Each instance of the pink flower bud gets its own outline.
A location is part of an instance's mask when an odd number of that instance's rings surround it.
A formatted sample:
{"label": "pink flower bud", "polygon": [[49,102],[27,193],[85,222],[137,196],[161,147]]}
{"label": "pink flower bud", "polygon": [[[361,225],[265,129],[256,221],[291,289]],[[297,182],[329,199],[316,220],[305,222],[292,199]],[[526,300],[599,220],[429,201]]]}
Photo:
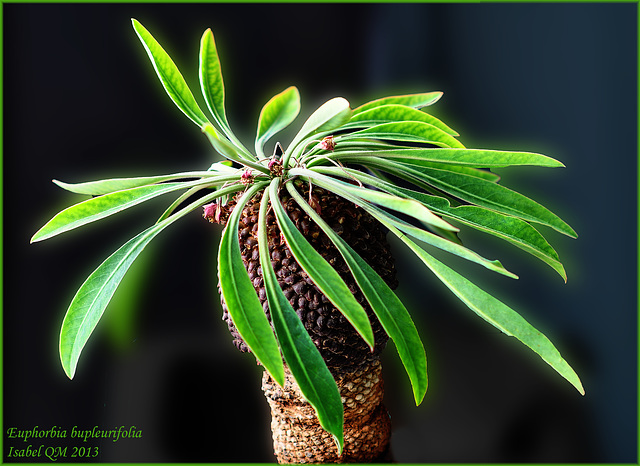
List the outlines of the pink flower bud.
{"label": "pink flower bud", "polygon": [[254,177],[250,169],[246,169],[242,174],[241,177],[241,181],[244,185],[248,185],[254,182]]}
{"label": "pink flower bud", "polygon": [[334,139],[333,136],[325,136],[320,143],[320,147],[325,150],[333,151],[335,148],[336,144]]}
{"label": "pink flower bud", "polygon": [[268,166],[272,176],[281,176],[283,173],[283,169],[280,161],[274,158],[269,161]]}
{"label": "pink flower bud", "polygon": [[207,219],[212,223],[216,221],[218,212],[218,207],[216,202],[214,202],[203,206],[204,211],[203,213],[203,217]]}

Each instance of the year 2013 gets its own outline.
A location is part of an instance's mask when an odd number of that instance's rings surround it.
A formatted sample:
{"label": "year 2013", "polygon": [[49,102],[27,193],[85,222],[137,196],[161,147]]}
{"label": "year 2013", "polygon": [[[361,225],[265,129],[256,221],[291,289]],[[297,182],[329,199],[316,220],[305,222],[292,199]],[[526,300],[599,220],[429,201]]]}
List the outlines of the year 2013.
{"label": "year 2013", "polygon": [[46,458],[52,461],[56,461],[61,458],[96,458],[99,454],[99,449],[97,446],[91,447],[84,447],[70,446],[72,447],[49,446],[41,445],[35,448],[33,445],[29,445],[25,448],[16,448],[11,446],[7,455],[8,458]]}

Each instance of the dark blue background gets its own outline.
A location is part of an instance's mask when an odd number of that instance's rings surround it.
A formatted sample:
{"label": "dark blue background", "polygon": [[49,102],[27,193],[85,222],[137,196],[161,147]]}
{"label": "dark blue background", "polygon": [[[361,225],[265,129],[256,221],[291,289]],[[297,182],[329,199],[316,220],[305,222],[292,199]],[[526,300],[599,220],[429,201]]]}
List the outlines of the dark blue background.
{"label": "dark blue background", "polygon": [[393,451],[398,462],[563,462],[568,461],[637,462],[637,4],[623,4],[131,5],[4,5],[4,427],[136,426],[144,430],[143,440],[99,441],[102,461],[272,462],[268,408],[260,392],[260,372],[251,356],[237,354],[222,322],[215,285],[215,257],[218,231],[195,214],[161,235],[143,255],[82,356],[74,382],[67,381],[57,359],[57,335],[66,307],[82,281],[109,253],[150,224],[163,211],[162,203],[141,207],[112,220],[34,246],[28,239],[51,215],[77,199],[52,185],[51,178],[73,181],[207,168],[211,160],[207,140],[167,99],[129,23],[132,16],[142,21],[173,56],[196,93],[198,39],[208,26],[214,30],[225,76],[228,118],[249,146],[261,104],[288,85],[298,85],[302,95],[302,119],[325,100],[341,94],[355,106],[380,95],[441,90],[446,94],[432,111],[460,132],[466,146],[542,152],[565,162],[567,169],[501,170],[504,184],[537,198],[571,224],[581,237],[574,241],[553,232],[548,233],[570,276],[566,285],[550,268],[514,248],[472,233],[462,238],[488,258],[498,258],[521,278],[515,282],[460,263],[471,278],[517,309],[555,343],[582,378],[587,393],[584,398],[535,356],[469,312],[396,243],[401,295],[408,302],[426,344],[431,384],[424,403],[416,409],[392,345],[385,354],[387,402],[394,422]]}

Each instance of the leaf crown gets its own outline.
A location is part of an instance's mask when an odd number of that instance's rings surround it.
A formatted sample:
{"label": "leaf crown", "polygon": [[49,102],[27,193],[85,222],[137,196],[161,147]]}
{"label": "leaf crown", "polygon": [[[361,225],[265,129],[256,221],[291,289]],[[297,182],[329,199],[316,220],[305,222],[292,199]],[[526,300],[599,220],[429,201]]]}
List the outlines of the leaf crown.
{"label": "leaf crown", "polygon": [[[221,290],[237,330],[263,366],[280,385],[284,384],[283,358],[308,401],[313,405],[323,426],[342,448],[343,411],[339,391],[321,356],[279,286],[270,262],[265,226],[267,209],[272,208],[283,236],[301,267],[372,348],[375,341],[366,313],[330,265],[309,244],[288,217],[277,198],[284,189],[332,240],[387,334],[393,340],[411,383],[416,404],[421,403],[427,388],[426,352],[408,310],[375,271],[336,234],[295,189],[294,180],[303,180],[353,202],[373,216],[414,253],[434,275],[470,309],[503,332],[523,342],[584,395],[580,379],[551,342],[518,313],[428,253],[426,248],[437,248],[512,278],[518,278],[496,260],[489,260],[460,244],[455,224],[479,230],[499,238],[535,256],[553,269],[566,281],[566,273],[555,250],[531,223],[548,227],[575,239],[575,230],[549,210],[533,200],[500,184],[492,168],[518,166],[563,167],[559,161],[538,153],[469,149],[457,140],[458,133],[423,109],[439,101],[441,91],[381,98],[351,109],[345,98],[333,98],[313,112],[282,154],[266,157],[264,145],[296,119],[300,110],[300,96],[296,87],[289,87],[266,102],[259,115],[253,153],[232,132],[225,113],[225,95],[219,57],[211,30],[206,30],[200,42],[199,81],[212,121],[203,112],[174,62],[146,28],[133,18],[133,26],[165,90],[177,107],[200,128],[222,160],[214,162],[207,170],[143,177],[110,179],[72,184],[53,180],[58,186],[74,193],[93,196],[58,213],[31,238],[34,243],[116,213],[163,194],[182,192],[161,215],[157,222],[115,251],[86,279],[71,302],[61,327],[59,351],[65,373],[73,379],[81,352],[128,268],[151,240],[166,227],[196,209],[227,198],[230,194],[241,193],[220,240],[218,263]],[[242,207],[260,191],[262,197],[258,225],[259,255],[273,328],[267,320],[241,259],[237,230]],[[198,200],[184,205],[195,193],[202,194]]]}

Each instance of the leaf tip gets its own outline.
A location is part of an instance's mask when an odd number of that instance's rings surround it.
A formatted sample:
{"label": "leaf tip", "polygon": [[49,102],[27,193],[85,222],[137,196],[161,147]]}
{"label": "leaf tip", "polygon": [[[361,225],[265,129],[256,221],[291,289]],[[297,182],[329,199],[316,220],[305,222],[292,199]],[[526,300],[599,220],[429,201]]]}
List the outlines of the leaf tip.
{"label": "leaf tip", "polygon": [[333,439],[337,447],[339,456],[342,455],[343,450],[344,446],[344,440],[342,435],[339,437],[334,434],[332,434]]}
{"label": "leaf tip", "polygon": [[272,373],[273,372],[269,372],[272,377],[280,387],[284,389],[285,387],[285,377],[283,369],[282,371],[278,371],[277,375]]}
{"label": "leaf tip", "polygon": [[577,391],[583,396],[587,395],[586,394],[585,390],[578,376],[574,373],[575,377],[571,379],[567,378]]}
{"label": "leaf tip", "polygon": [[414,397],[416,405],[417,406],[419,406],[423,401],[425,397],[427,389],[427,385],[426,385],[421,389],[416,387],[414,390]]}
{"label": "leaf tip", "polygon": [[207,28],[204,32],[202,37],[201,42],[210,41],[215,44],[215,42],[212,30],[211,28]]}
{"label": "leaf tip", "polygon": [[61,354],[61,360],[62,366],[66,376],[70,379],[68,380],[73,380],[76,370],[76,364],[74,364],[70,361],[65,362]]}

